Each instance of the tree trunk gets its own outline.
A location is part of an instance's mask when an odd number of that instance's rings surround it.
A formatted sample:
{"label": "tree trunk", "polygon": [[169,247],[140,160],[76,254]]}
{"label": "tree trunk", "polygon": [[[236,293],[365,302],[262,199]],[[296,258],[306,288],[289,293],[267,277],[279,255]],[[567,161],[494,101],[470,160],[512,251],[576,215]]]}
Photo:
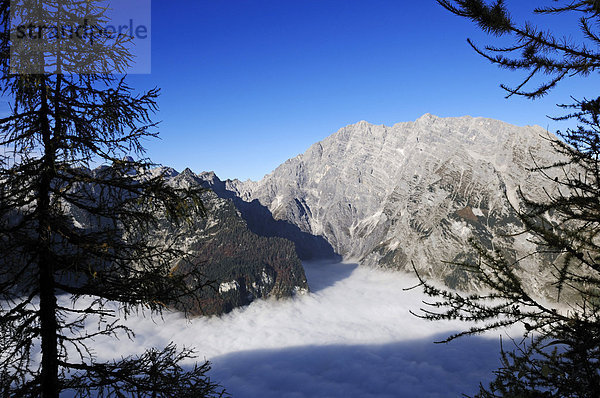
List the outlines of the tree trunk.
{"label": "tree trunk", "polygon": [[41,396],[44,398],[54,398],[59,396],[58,373],[57,330],[56,311],[57,303],[54,291],[54,279],[52,262],[49,251],[44,248],[40,254],[39,272],[40,284],[40,326],[42,358],[41,365]]}
{"label": "tree trunk", "polygon": [[42,103],[40,111],[40,123],[44,154],[40,173],[39,188],[37,206],[38,214],[39,254],[38,258],[40,298],[40,331],[42,356],[41,365],[41,397],[46,398],[58,398],[60,390],[58,380],[57,318],[56,320],[57,301],[55,296],[54,261],[51,249],[52,232],[50,211],[51,185],[54,173],[55,161],[55,154],[51,136],[51,129],[49,121],[49,112],[46,80],[41,78],[41,91]]}

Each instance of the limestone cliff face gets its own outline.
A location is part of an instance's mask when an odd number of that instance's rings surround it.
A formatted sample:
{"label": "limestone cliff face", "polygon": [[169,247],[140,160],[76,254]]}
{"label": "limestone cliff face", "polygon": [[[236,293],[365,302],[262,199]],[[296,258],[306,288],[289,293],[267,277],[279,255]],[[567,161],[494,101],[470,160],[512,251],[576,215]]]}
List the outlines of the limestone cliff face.
{"label": "limestone cliff face", "polygon": [[[519,127],[491,119],[466,117],[454,118],[440,118],[427,114],[414,122],[400,123],[390,127],[361,122],[346,127],[310,147],[305,153],[287,161],[259,182],[226,181],[221,183],[226,191],[241,203],[258,203],[269,211],[275,220],[291,224],[306,234],[324,238],[339,255],[366,264],[408,270],[414,265],[421,271],[444,281],[450,286],[469,289],[471,283],[463,272],[445,262],[462,261],[469,257],[468,237],[476,236],[484,245],[504,248],[507,255],[515,258],[536,248],[523,236],[507,236],[521,229],[512,205],[519,207],[518,186],[531,198],[542,198],[544,188],[552,190],[552,181],[528,170],[536,164],[549,164],[556,160],[546,131],[539,127]],[[537,267],[540,259],[535,256],[522,263],[522,267]]]}

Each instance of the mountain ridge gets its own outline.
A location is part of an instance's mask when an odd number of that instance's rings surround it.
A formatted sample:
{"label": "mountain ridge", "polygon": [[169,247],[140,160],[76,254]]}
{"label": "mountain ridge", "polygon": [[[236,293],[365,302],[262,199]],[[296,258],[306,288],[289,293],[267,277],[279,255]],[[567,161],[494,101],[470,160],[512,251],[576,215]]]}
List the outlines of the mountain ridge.
{"label": "mountain ridge", "polygon": [[[177,224],[170,222],[166,216],[158,211],[154,215],[157,221],[154,227],[145,232],[152,245],[167,247],[177,245],[179,250],[188,255],[172,260],[171,272],[185,272],[195,268],[200,271],[203,281],[189,280],[189,284],[206,283],[205,288],[200,289],[196,298],[183,297],[184,303],[177,303],[176,308],[188,310],[192,315],[219,315],[262,298],[284,298],[308,292],[309,288],[302,265],[296,254],[294,244],[284,238],[259,236],[251,232],[231,200],[221,198],[211,190],[201,190],[204,181],[187,168],[180,173],[169,167],[160,167],[149,170],[133,169],[126,171],[137,178],[163,177],[166,183],[176,188],[199,188],[202,204],[206,211],[205,216]],[[71,216],[73,224],[81,229],[92,230],[97,227],[97,220],[83,209],[65,203],[65,212]],[[86,171],[97,176],[107,173],[112,166],[102,166],[95,169]],[[73,188],[93,191],[93,185]],[[123,235],[122,239],[126,240],[127,236]]]}
{"label": "mountain ridge", "polygon": [[[286,160],[280,165],[270,172],[264,175],[261,179],[257,180],[250,178],[244,180],[237,178],[229,178],[221,181],[239,184],[255,184],[259,182],[274,173],[277,168],[289,161],[290,161],[302,155],[313,146],[320,143],[343,129],[355,126],[364,125],[387,128],[393,128],[411,123],[416,123],[425,120],[445,119],[470,120],[478,120],[510,124],[496,119],[480,116],[474,116],[466,115],[454,117],[439,117],[430,113],[425,113],[414,121],[402,122],[397,122],[390,126],[383,124],[377,124],[362,120],[346,125],[322,140],[315,143],[309,146],[306,151]],[[554,134],[550,133],[547,129],[538,125],[528,125],[520,126],[509,124],[512,126],[522,128],[530,128],[538,130],[542,133],[555,137]],[[217,175],[213,169],[209,171],[203,171],[200,173],[211,173]]]}
{"label": "mountain ridge", "polygon": [[[238,202],[236,206],[253,203],[267,210],[275,221],[291,224],[305,234],[327,242],[334,253],[349,259],[359,259],[360,263],[410,271],[411,264],[415,263],[418,270],[443,281],[453,287],[470,289],[469,280],[459,268],[440,263],[444,261],[464,261],[469,236],[478,236],[488,247],[503,247],[510,259],[535,249],[526,239],[506,237],[519,230],[520,224],[513,206],[519,207],[518,186],[534,199],[541,198],[545,189],[553,189],[550,181],[530,171],[536,161],[547,165],[558,160],[550,141],[556,137],[539,126],[515,126],[489,118],[465,116],[454,118],[441,118],[427,113],[415,121],[398,123],[392,126],[376,125],[363,121],[347,126],[311,146],[303,153],[284,162],[260,181],[224,180],[220,187]],[[536,257],[522,266],[535,268],[541,259]],[[215,175],[211,181],[206,180],[207,187],[215,184]],[[293,236],[283,236],[295,241]]]}

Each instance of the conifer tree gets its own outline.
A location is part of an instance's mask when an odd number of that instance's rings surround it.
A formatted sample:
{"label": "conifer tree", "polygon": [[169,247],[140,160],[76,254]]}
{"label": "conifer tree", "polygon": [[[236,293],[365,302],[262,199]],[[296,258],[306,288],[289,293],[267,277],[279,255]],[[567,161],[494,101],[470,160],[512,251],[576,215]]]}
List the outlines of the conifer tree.
{"label": "conifer tree", "polygon": [[[194,305],[193,297],[207,283],[195,267],[179,267],[188,255],[179,249],[178,226],[205,213],[197,190],[170,187],[161,173],[152,170],[155,165],[145,157],[142,141],[157,135],[151,116],[157,108],[158,88],[137,94],[127,83],[123,73],[132,61],[129,36],[102,34],[101,27],[108,22],[103,3],[95,0],[2,0],[0,4],[0,59],[2,96],[11,103],[10,113],[0,118],[0,329],[0,397],[57,397],[63,392],[82,397],[193,397],[220,396],[219,388],[207,378],[208,363],[183,368],[194,355],[191,349],[178,349],[172,344],[162,349],[153,348],[138,356],[99,362],[91,344],[92,338],[133,336],[131,331],[118,320],[140,310],[159,313],[171,305],[185,309],[185,302]],[[80,36],[60,36],[61,27],[82,28]]]}
{"label": "conifer tree", "polygon": [[[591,92],[592,98],[581,98],[560,107],[567,112],[555,119],[576,121],[577,127],[557,132],[560,139],[552,141],[559,160],[553,164],[537,165],[531,171],[541,173],[553,181],[557,189],[541,201],[532,200],[523,192],[519,192],[520,203],[513,203],[524,226],[523,233],[527,233],[539,252],[544,252],[552,259],[543,265],[552,271],[554,291],[551,297],[539,297],[520,279],[520,263],[507,260],[501,250],[491,251],[478,244],[476,237],[472,242],[479,259],[475,264],[462,264],[481,284],[483,293],[465,294],[440,289],[422,280],[425,292],[436,299],[418,315],[431,320],[457,319],[476,323],[470,329],[449,337],[447,341],[468,334],[475,334],[512,325],[521,325],[525,330],[523,339],[502,347],[501,354],[502,365],[489,387],[481,385],[478,397],[600,397],[600,99]],[[525,73],[517,86],[502,85],[508,96],[522,96],[532,99],[540,98],[562,81],[575,76],[591,76],[600,68],[600,2],[594,0],[572,1],[548,1],[548,7],[539,7],[532,11],[538,16],[559,15],[568,18],[577,16],[578,25],[574,26],[582,36],[580,41],[552,30],[544,30],[531,23],[518,24],[512,17],[504,1],[462,0],[437,0],[441,5],[456,15],[469,19],[501,43],[480,47],[469,39],[469,44],[486,59],[500,67]]]}

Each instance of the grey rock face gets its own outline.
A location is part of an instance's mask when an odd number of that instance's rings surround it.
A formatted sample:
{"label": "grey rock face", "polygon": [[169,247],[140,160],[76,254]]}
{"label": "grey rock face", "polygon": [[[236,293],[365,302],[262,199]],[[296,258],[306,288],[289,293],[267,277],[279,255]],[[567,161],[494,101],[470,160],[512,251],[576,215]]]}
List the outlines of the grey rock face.
{"label": "grey rock face", "polygon": [[[293,243],[285,239],[275,237],[269,238],[256,235],[250,231],[231,200],[220,198],[212,190],[207,190],[203,193],[202,200],[207,212],[207,217],[198,219],[191,225],[183,225],[177,234],[181,237],[177,242],[183,250],[191,254],[192,263],[180,263],[175,267],[200,267],[205,277],[215,283],[216,290],[208,289],[201,291],[201,305],[197,310],[197,314],[221,314],[234,308],[248,304],[256,299],[271,297],[277,298],[290,297],[298,293],[308,292],[308,284],[300,261],[296,255]],[[180,174],[173,174],[168,180],[170,184],[180,187],[191,187],[203,185],[203,180],[187,168]],[[170,231],[167,224],[161,230]],[[165,236],[163,241],[168,242],[169,237]]]}
{"label": "grey rock face", "polygon": [[[284,238],[294,242],[296,254],[303,260],[310,260],[327,258],[339,260],[340,256],[335,253],[331,245],[321,236],[317,236],[303,230],[289,220],[275,218],[268,208],[255,199],[247,201],[240,198],[240,193],[237,188],[238,181],[222,181],[212,172],[202,172],[198,177],[203,180],[204,186],[209,188],[220,197],[231,200],[239,211],[251,231],[259,236]],[[248,180],[248,184],[253,183]]]}
{"label": "grey rock face", "polygon": [[[190,223],[173,224],[157,213],[158,227],[146,233],[151,244],[168,246],[173,245],[189,255],[186,260],[178,259],[173,264],[173,271],[184,271],[190,267],[199,268],[206,281],[211,281],[211,287],[206,287],[199,292],[199,305],[191,308],[192,312],[198,315],[222,314],[240,306],[246,305],[257,299],[270,297],[279,298],[287,297],[308,292],[308,285],[302,264],[296,254],[293,243],[283,238],[258,236],[250,231],[231,200],[218,197],[213,191],[207,190],[202,193],[201,199],[206,211],[206,217],[199,218]],[[189,169],[179,173],[170,168],[161,167],[147,172],[130,171],[143,179],[146,172],[153,176],[163,176],[171,186],[182,188],[200,188],[206,183]],[[86,229],[94,228],[97,222],[89,217],[88,213],[74,208],[67,207],[67,211],[72,215],[74,224],[79,228]],[[99,173],[106,169],[100,168],[89,172]],[[89,191],[96,195],[101,195],[91,187]],[[198,304],[195,300],[191,304]]]}
{"label": "grey rock face", "polygon": [[[259,182],[226,181],[222,183],[228,192],[246,203],[257,202],[271,213],[273,219],[292,224],[306,234],[324,238],[338,254],[366,265],[376,265],[411,271],[412,263],[424,274],[436,277],[452,287],[470,289],[470,283],[464,272],[445,262],[462,261],[470,256],[468,238],[475,235],[485,246],[504,248],[507,255],[513,258],[536,249],[524,236],[512,237],[507,235],[521,230],[512,205],[519,206],[518,186],[531,198],[542,198],[544,188],[552,189],[551,181],[528,170],[535,164],[549,164],[557,160],[546,131],[540,127],[519,127],[491,119],[466,117],[454,118],[440,118],[427,114],[414,122],[400,123],[391,127],[374,125],[363,121],[346,127],[310,147],[305,153],[287,161]],[[520,265],[537,268],[540,259],[534,256]]]}

